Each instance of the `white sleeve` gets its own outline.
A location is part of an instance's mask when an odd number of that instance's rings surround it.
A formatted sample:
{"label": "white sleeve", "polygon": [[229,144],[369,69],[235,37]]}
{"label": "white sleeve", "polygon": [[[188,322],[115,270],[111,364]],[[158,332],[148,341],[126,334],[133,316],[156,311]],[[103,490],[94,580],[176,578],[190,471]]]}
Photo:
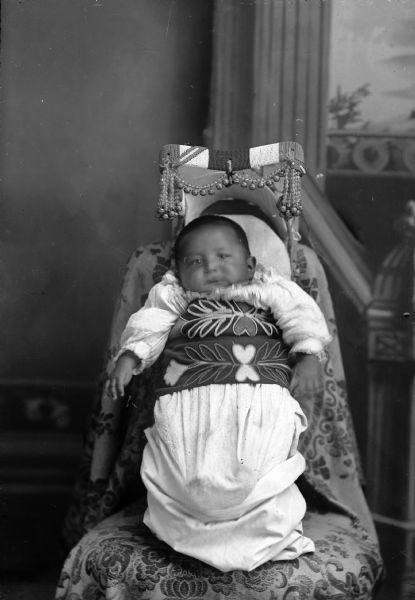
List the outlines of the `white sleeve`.
{"label": "white sleeve", "polygon": [[291,347],[290,353],[318,354],[322,352],[325,346],[329,344],[332,339],[322,312],[313,298],[294,282],[281,277],[278,281],[266,284],[263,289],[263,299],[271,310],[279,328],[281,329],[284,341]]}
{"label": "white sleeve", "polygon": [[172,326],[187,307],[188,303],[183,290],[172,273],[168,271],[159,283],[152,287],[143,308],[131,315],[121,336],[120,347],[116,359],[128,350],[141,360],[133,374],[138,374],[153,364],[162,353]]}

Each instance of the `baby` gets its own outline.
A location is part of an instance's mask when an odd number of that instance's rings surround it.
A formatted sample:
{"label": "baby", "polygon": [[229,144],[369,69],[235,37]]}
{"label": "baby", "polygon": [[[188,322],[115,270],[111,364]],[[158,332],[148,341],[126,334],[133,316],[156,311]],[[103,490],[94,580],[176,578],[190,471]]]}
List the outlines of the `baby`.
{"label": "baby", "polygon": [[222,216],[208,215],[194,220],[181,231],[175,243],[176,274],[169,270],[151,290],[144,307],[131,316],[121,338],[121,347],[116,364],[106,384],[106,391],[114,399],[121,397],[132,377],[155,363],[157,401],[154,410],[154,426],[146,430],[147,442],[142,459],[141,476],[147,489],[148,507],[143,520],[154,534],[179,552],[195,557],[223,571],[254,569],[268,560],[286,560],[314,550],[314,543],[303,535],[301,522],[307,506],[294,482],[305,469],[305,461],[297,449],[299,436],[306,427],[306,418],[299,405],[289,392],[292,368],[296,362],[296,376],[305,380],[304,386],[312,390],[317,384],[317,359],[331,339],[322,313],[312,298],[293,282],[255,263],[244,230],[233,221]]}

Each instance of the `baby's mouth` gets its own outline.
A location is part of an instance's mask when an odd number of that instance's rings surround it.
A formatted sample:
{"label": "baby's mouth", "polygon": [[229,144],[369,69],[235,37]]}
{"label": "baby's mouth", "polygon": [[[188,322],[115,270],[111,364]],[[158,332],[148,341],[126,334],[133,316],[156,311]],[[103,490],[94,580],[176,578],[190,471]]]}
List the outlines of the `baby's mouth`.
{"label": "baby's mouth", "polygon": [[221,287],[225,287],[228,285],[226,281],[220,279],[217,279],[213,280],[209,280],[205,283],[210,286]]}

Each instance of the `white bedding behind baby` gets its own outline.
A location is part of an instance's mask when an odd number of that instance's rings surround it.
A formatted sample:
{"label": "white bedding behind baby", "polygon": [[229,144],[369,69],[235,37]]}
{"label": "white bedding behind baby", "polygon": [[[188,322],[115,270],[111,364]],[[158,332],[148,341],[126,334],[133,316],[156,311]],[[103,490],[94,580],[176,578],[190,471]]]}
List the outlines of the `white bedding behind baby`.
{"label": "white bedding behind baby", "polygon": [[[252,255],[256,257],[257,261],[265,266],[273,268],[286,278],[291,278],[291,269],[289,257],[285,244],[276,232],[263,220],[251,214],[227,214],[222,215],[238,223],[244,230],[247,236]],[[199,199],[192,196],[186,199],[186,224],[200,216],[207,207],[205,198],[202,202],[198,202]]]}
{"label": "white bedding behind baby", "polygon": [[262,220],[252,215],[226,215],[226,217],[231,219],[241,225],[247,235],[252,255],[256,257],[257,261],[266,266],[273,268],[282,275],[291,279],[291,268],[288,253],[284,244],[280,237]]}

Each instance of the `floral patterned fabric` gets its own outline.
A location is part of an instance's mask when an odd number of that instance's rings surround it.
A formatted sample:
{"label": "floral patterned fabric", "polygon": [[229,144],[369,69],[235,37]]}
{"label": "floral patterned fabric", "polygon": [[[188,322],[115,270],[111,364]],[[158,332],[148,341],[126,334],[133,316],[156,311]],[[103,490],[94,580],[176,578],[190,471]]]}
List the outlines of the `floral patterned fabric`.
{"label": "floral patterned fabric", "polygon": [[[146,496],[138,474],[145,441],[144,429],[152,424],[154,400],[154,372],[150,369],[134,379],[129,391],[130,402],[114,402],[98,393],[86,438],[83,459],[71,506],[65,519],[64,536],[71,551],[64,565],[56,599],[100,598],[129,599],[215,598],[320,599],[372,598],[372,591],[380,576],[382,564],[372,520],[361,489],[359,459],[349,410],[334,313],[323,268],[311,249],[298,244],[295,256],[297,283],[316,300],[324,314],[333,338],[328,351],[328,360],[321,368],[321,393],[310,398],[294,375],[295,395],[308,419],[309,425],[298,446],[306,460],[307,468],[299,483],[310,509],[304,523],[304,532],[316,542],[317,552],[289,562],[268,563],[252,572],[222,573],[195,560],[179,555],[155,538],[138,520],[138,508],[130,503]],[[159,281],[170,265],[171,243],[163,243],[139,248],[130,259],[113,321],[102,382],[118,350],[118,340],[129,316],[141,306],[151,286]]]}
{"label": "floral patterned fabric", "polygon": [[304,533],[315,541],[316,551],[289,561],[268,562],[251,572],[239,571],[225,573],[189,557],[176,553],[168,546],[155,538],[141,521],[144,506],[133,506],[107,519],[83,538],[69,556],[58,586],[57,598],[103,600],[178,600],[240,600],[244,598],[251,600],[297,600],[313,598],[320,600],[362,600],[371,598],[379,580],[382,567],[378,557],[376,544],[360,526],[351,524],[349,516],[331,513],[307,513],[303,521]]}

